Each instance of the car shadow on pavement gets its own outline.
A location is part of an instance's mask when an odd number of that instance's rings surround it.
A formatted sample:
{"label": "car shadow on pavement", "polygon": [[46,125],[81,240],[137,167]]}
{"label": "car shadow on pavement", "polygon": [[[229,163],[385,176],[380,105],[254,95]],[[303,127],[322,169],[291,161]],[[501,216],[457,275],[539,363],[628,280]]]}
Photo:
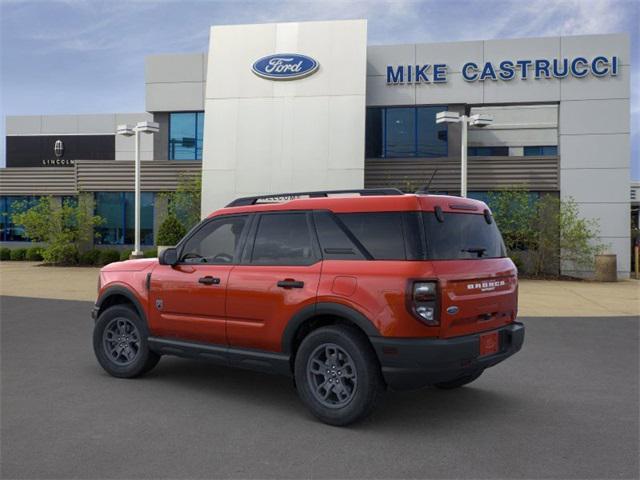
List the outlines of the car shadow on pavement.
{"label": "car shadow on pavement", "polygon": [[[379,431],[392,430],[397,434],[399,426],[406,432],[427,427],[431,429],[451,428],[452,423],[503,415],[511,411],[526,408],[527,398],[518,394],[492,390],[482,384],[482,377],[475,384],[452,390],[442,390],[431,388],[400,392],[386,391],[378,407],[370,417],[350,428]],[[169,357],[165,357],[155,369],[144,377],[149,381],[171,384],[171,388],[195,391],[238,404],[259,409],[261,415],[272,413],[293,415],[313,422],[317,422],[308,412],[299,399],[292,379],[287,377],[222,366],[202,361]]]}

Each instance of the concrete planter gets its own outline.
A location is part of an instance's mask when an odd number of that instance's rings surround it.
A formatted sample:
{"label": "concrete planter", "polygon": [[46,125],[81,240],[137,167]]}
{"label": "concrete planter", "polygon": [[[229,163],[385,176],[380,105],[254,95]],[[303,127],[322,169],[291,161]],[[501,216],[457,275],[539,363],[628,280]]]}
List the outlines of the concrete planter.
{"label": "concrete planter", "polygon": [[602,282],[617,282],[617,258],[615,254],[601,254],[595,256],[595,280]]}

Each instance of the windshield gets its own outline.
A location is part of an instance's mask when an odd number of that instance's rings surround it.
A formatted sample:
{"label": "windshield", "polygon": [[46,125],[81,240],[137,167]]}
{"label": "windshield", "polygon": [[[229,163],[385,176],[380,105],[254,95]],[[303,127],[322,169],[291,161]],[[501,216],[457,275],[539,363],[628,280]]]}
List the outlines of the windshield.
{"label": "windshield", "polygon": [[433,212],[424,212],[423,216],[428,255],[428,259],[437,260],[476,259],[497,258],[506,256],[505,249],[501,235],[494,221],[487,223],[484,215],[464,213],[443,213],[444,222],[439,221]]}

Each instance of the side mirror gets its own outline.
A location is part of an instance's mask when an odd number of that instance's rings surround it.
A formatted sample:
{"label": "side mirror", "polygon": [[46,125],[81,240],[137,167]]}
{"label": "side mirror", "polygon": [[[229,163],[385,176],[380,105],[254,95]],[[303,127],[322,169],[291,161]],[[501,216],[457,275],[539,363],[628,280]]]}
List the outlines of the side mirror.
{"label": "side mirror", "polygon": [[178,259],[177,248],[171,247],[165,250],[160,254],[159,259],[159,265],[168,265],[173,266],[178,263]]}

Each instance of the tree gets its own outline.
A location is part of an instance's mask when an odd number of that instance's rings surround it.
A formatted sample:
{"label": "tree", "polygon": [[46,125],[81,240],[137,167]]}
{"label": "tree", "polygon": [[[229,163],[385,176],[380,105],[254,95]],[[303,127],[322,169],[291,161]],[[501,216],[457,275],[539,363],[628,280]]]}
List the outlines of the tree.
{"label": "tree", "polygon": [[488,192],[488,202],[491,207],[492,213],[501,231],[506,247],[510,253],[520,250],[527,250],[535,246],[535,237],[533,229],[533,219],[535,215],[535,206],[528,191],[520,187]]}
{"label": "tree", "polygon": [[169,214],[161,224],[158,230],[157,244],[161,246],[175,246],[182,238],[186,233],[186,229],[174,214]]}
{"label": "tree", "polygon": [[509,254],[524,272],[536,276],[559,271],[560,264],[571,270],[590,269],[594,266],[594,256],[605,248],[598,240],[599,232],[598,221],[594,219],[585,219],[580,217],[577,204],[572,198],[561,199],[552,194],[543,195],[537,200],[533,199],[526,190],[519,188],[489,192],[489,200],[495,220],[501,231]]}
{"label": "tree", "polygon": [[[175,192],[169,192],[162,194],[168,201],[168,211],[169,215],[174,215],[187,231],[197,224],[201,218],[201,196],[202,184],[200,176],[181,174],[177,187]],[[158,244],[163,244],[158,241]]]}
{"label": "tree", "polygon": [[16,224],[23,226],[26,236],[35,241],[46,242],[46,246],[42,249],[42,256],[45,263],[60,264],[72,264],[77,262],[82,243],[92,239],[94,227],[99,226],[103,221],[101,217],[92,214],[93,210],[93,203],[91,199],[81,195],[78,200],[65,199],[60,206],[50,197],[41,197],[36,205],[31,207],[26,203],[20,203],[14,206],[12,214],[12,221]]}

